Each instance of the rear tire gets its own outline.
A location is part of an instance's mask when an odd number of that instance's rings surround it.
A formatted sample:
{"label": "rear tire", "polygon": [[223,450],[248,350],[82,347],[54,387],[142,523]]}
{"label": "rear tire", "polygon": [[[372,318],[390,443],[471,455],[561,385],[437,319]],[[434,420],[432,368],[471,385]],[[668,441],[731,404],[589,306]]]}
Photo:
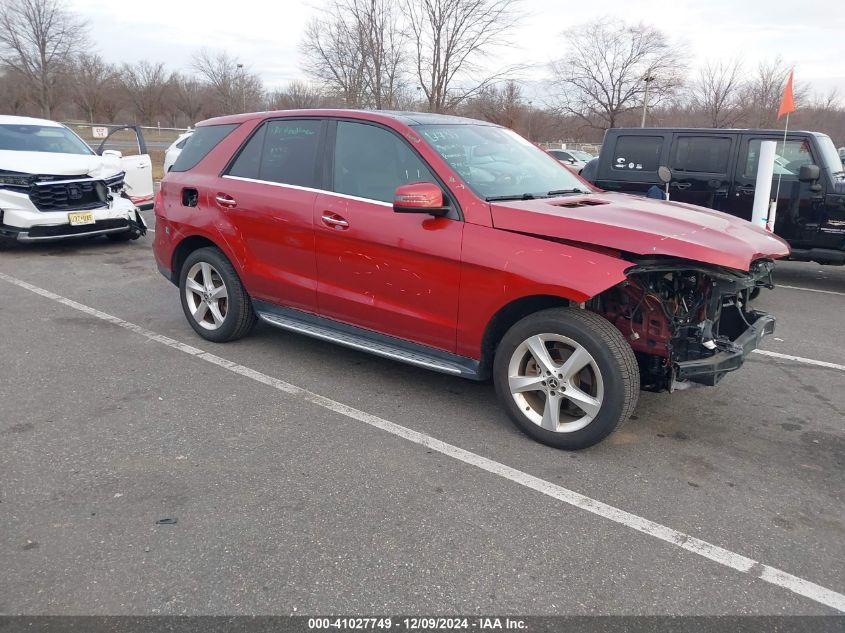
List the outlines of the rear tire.
{"label": "rear tire", "polygon": [[242,284],[233,266],[221,251],[213,247],[205,247],[197,250],[188,255],[179,273],[179,284],[182,307],[189,324],[201,337],[214,342],[227,342],[241,338],[250,332],[256,321],[256,316],[249,296]]}
{"label": "rear tire", "polygon": [[599,443],[629,418],[637,403],[640,382],[638,365],[632,349],[619,330],[606,320],[591,312],[570,308],[553,308],[532,314],[513,325],[499,343],[494,361],[493,378],[496,391],[501,403],[516,426],[532,438],[544,444],[566,450],[582,449]]}

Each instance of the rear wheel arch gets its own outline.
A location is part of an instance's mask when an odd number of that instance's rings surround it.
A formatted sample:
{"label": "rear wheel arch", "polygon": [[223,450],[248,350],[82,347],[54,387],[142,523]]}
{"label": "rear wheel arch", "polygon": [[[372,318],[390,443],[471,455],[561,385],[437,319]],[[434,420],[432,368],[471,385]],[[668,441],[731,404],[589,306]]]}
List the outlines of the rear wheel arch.
{"label": "rear wheel arch", "polygon": [[171,281],[178,285],[181,272],[184,263],[191,253],[201,248],[208,247],[216,248],[222,252],[228,257],[228,254],[215,242],[203,236],[197,235],[192,235],[181,240],[174,250],[171,260]]}

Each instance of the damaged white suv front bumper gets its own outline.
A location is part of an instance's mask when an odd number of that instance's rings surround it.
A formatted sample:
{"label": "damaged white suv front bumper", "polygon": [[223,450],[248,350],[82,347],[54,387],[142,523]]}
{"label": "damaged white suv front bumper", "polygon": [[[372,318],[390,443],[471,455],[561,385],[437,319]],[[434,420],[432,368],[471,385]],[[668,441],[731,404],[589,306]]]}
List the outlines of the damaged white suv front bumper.
{"label": "damaged white suv front bumper", "polygon": [[39,242],[104,235],[110,235],[118,239],[134,239],[146,233],[146,226],[142,217],[133,203],[123,195],[123,173],[106,178],[27,177],[0,185],[0,237],[26,242]]}

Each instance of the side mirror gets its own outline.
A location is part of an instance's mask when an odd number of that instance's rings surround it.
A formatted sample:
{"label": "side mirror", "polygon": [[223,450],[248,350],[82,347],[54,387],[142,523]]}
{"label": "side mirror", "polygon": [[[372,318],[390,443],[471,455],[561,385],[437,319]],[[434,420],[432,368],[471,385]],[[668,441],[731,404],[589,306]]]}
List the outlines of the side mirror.
{"label": "side mirror", "polygon": [[118,158],[122,158],[122,152],[115,150],[107,149],[109,150],[103,150],[101,154],[103,156],[113,156]]}
{"label": "side mirror", "polygon": [[801,182],[813,182],[819,179],[820,175],[820,170],[819,166],[811,164],[806,165],[802,165],[799,170],[798,179]]}
{"label": "side mirror", "polygon": [[449,208],[444,206],[444,199],[443,192],[437,184],[426,182],[418,182],[399,186],[394,193],[393,202],[394,213],[424,213],[436,216],[442,216],[448,214]]}
{"label": "side mirror", "polygon": [[657,171],[658,177],[662,183],[667,184],[672,180],[672,172],[668,167],[664,166],[659,166]]}

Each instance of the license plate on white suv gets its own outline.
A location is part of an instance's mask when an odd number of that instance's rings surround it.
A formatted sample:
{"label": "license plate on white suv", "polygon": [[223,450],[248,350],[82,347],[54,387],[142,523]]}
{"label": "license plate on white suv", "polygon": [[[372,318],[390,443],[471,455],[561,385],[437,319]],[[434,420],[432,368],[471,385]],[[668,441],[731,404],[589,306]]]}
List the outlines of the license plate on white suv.
{"label": "license plate on white suv", "polygon": [[68,218],[70,225],[75,226],[93,224],[95,223],[94,214],[91,212],[75,212],[73,213],[68,213]]}

